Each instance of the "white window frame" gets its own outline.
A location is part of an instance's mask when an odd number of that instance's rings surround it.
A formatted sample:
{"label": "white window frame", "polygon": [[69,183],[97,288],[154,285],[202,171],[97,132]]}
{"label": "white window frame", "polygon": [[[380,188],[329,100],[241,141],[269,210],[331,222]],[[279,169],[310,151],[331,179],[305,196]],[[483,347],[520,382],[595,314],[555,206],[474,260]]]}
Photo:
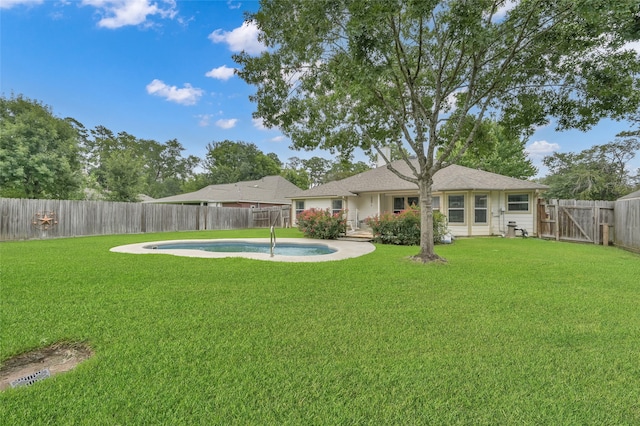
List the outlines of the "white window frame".
{"label": "white window frame", "polygon": [[[295,201],[295,215],[297,216],[302,212],[305,210],[305,201],[303,200],[299,200]],[[298,202],[299,203],[302,203],[302,207],[300,210]]]}
{"label": "white window frame", "polygon": [[[459,225],[466,223],[465,217],[466,219],[465,203],[466,205],[465,194],[452,194],[447,196],[447,218],[449,223]],[[451,218],[451,211],[462,211],[462,221],[453,221]],[[462,203],[462,207],[451,207],[451,200],[452,196],[456,198],[461,197]]]}
{"label": "white window frame", "polygon": [[[510,213],[530,213],[530,194],[526,193],[514,193],[512,194],[507,194],[507,211]],[[510,200],[511,197],[517,197],[520,196],[526,196],[526,201],[519,200],[515,201]],[[512,209],[513,206],[522,205],[526,205],[526,210],[520,209]]]}
{"label": "white window frame", "polygon": [[441,198],[438,194],[438,196],[432,196],[432,210],[437,211],[435,210],[439,211],[440,209],[440,204]]}
{"label": "white window frame", "polygon": [[[332,199],[331,202],[332,209],[332,213],[333,215],[338,214],[343,210],[344,203],[342,199]],[[336,203],[339,203],[340,207],[341,208],[336,208]]]}
{"label": "white window frame", "polygon": [[[393,202],[393,212],[394,214],[398,214],[406,208],[406,201],[405,197],[393,197],[392,204]],[[401,200],[402,202],[402,207],[400,208],[396,208],[396,200]]]}
{"label": "white window frame", "polygon": [[[474,194],[474,224],[488,224],[488,194]],[[484,211],[484,221],[477,221],[477,213],[480,211]],[[484,200],[484,206],[478,206],[478,198],[483,196]]]}

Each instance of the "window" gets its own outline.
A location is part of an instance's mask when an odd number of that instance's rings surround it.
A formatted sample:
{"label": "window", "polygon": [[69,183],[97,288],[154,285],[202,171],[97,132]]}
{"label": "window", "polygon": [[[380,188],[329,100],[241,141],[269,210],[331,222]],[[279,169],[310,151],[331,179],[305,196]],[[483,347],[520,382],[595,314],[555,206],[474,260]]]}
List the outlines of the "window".
{"label": "window", "polygon": [[512,194],[508,195],[507,202],[507,210],[510,212],[529,212],[529,194]]}
{"label": "window", "polygon": [[401,212],[401,211],[405,209],[405,201],[404,197],[394,197],[393,202],[393,212],[396,214]]}
{"label": "window", "polygon": [[435,210],[440,210],[440,197],[438,196],[433,196],[432,199],[432,209]]}
{"label": "window", "polygon": [[448,221],[451,223],[464,223],[464,195],[449,195],[448,198]]}
{"label": "window", "polygon": [[413,207],[420,208],[419,197],[393,197],[393,213],[397,214],[404,210]]}
{"label": "window", "polygon": [[305,209],[305,202],[302,200],[300,200],[295,202],[295,212],[296,216],[303,212]]}
{"label": "window", "polygon": [[343,207],[343,200],[339,199],[336,199],[332,200],[332,214],[338,214],[342,211]]}
{"label": "window", "polygon": [[475,195],[474,216],[474,223],[487,223],[487,195]]}

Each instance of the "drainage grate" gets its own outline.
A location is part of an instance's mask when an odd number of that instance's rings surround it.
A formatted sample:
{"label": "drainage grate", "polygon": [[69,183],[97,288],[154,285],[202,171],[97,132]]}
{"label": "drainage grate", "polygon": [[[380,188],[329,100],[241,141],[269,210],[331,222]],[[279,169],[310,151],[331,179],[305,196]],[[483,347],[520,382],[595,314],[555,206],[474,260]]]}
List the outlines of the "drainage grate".
{"label": "drainage grate", "polygon": [[31,385],[36,382],[40,381],[46,378],[50,377],[50,373],[49,369],[44,369],[26,376],[19,378],[15,380],[10,383],[12,388]]}

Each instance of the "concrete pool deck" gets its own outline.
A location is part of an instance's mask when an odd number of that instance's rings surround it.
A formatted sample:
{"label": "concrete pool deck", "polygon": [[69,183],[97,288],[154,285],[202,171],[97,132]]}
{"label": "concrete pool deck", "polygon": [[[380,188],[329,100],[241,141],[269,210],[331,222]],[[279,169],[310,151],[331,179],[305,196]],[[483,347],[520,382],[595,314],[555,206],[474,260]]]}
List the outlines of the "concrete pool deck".
{"label": "concrete pool deck", "polygon": [[134,254],[166,254],[178,256],[208,258],[221,258],[238,257],[259,260],[286,262],[316,262],[335,261],[358,257],[375,251],[375,246],[368,242],[362,242],[331,240],[321,240],[302,238],[284,238],[276,240],[276,248],[279,244],[303,244],[324,245],[336,251],[329,254],[305,256],[274,255],[273,257],[268,253],[228,252],[210,252],[201,250],[181,249],[166,249],[158,250],[145,248],[153,245],[200,242],[225,242],[270,243],[269,238],[241,238],[237,239],[192,239],[157,241],[150,241],[142,243],[131,244],[110,248],[111,252]]}

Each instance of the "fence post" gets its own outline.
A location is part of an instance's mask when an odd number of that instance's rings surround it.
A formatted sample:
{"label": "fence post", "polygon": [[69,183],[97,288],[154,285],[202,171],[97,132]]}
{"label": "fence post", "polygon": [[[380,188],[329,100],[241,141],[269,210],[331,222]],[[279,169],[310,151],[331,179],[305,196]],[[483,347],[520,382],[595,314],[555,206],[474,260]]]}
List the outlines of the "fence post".
{"label": "fence post", "polygon": [[600,207],[596,206],[594,206],[593,220],[594,226],[593,225],[594,232],[593,241],[594,239],[594,244],[599,245],[600,233],[600,226],[599,226],[601,222],[600,217]]}
{"label": "fence post", "polygon": [[560,213],[558,200],[552,200],[553,209],[556,222],[555,231],[555,237],[556,241],[560,241]]}

